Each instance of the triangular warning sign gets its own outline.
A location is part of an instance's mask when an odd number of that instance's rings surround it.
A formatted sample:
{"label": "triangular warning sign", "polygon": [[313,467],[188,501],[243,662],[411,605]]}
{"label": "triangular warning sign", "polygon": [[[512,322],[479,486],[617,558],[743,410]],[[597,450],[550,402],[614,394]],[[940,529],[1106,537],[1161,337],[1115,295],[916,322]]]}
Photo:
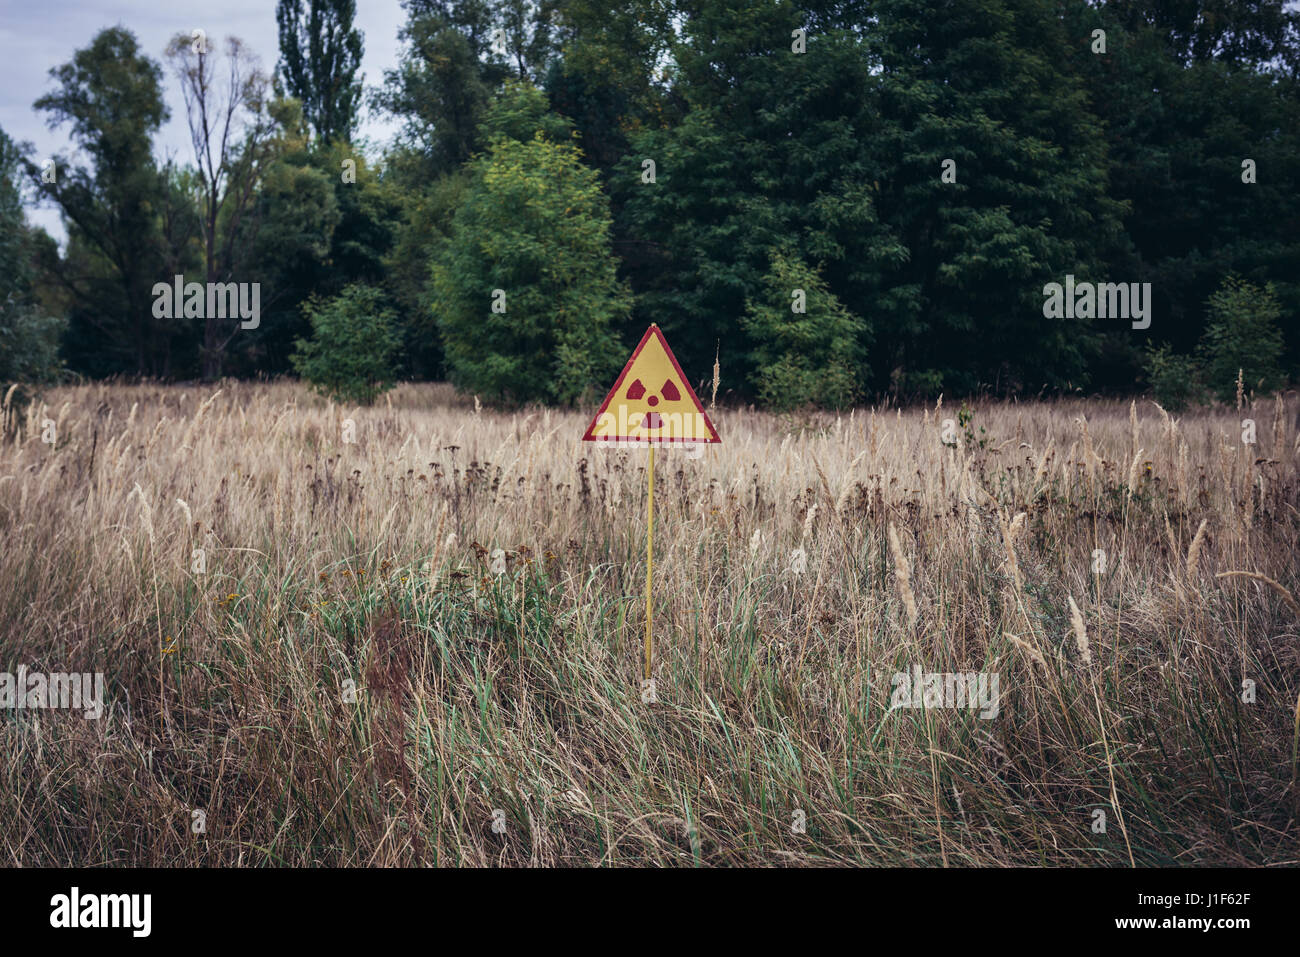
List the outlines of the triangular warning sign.
{"label": "triangular warning sign", "polygon": [[678,442],[685,443],[720,443],[720,439],[657,325],[652,324],[646,332],[583,436],[583,441],[653,444]]}

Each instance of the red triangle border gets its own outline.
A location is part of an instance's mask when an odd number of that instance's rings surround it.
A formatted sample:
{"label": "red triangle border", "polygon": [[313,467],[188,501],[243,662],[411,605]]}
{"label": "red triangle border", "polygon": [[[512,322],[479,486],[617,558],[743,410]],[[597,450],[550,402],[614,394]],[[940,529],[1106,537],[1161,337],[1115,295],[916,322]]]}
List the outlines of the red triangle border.
{"label": "red triangle border", "polygon": [[[704,409],[689,380],[684,374],[675,356],[657,324],[651,323],[596,413],[583,436],[581,441],[626,445],[654,445],[678,442],[686,444],[720,444],[721,440],[716,429]],[[619,390],[633,365],[652,335],[656,336],[697,410],[703,417],[711,438],[703,439],[672,438],[662,439],[598,438],[593,435],[593,430]]]}

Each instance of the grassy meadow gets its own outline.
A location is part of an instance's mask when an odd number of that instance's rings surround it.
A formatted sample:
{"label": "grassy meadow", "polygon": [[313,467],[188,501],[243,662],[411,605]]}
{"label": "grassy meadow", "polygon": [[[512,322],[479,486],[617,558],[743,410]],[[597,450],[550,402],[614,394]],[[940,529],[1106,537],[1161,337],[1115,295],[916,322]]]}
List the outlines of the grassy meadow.
{"label": "grassy meadow", "polygon": [[[0,861],[5,865],[595,865],[1084,865],[1278,865],[1299,863],[1300,507],[1295,397],[1170,417],[1149,401],[976,402],[964,429],[952,404],[784,417],[737,407],[711,413],[724,444],[694,453],[668,449],[656,455],[654,622],[656,703],[641,702],[640,675],[644,626],[646,450],[598,448],[578,441],[593,410],[495,412],[438,385],[403,385],[369,409],[334,406],[292,383],[227,382],[210,387],[105,384],[56,389],[21,413],[5,404],[0,474],[0,670],[103,672],[106,703],[99,721],[64,711],[0,710]],[[891,707],[891,678],[918,665],[926,672],[999,674],[999,711]],[[1255,444],[1242,443],[1243,417],[1256,422]]]}

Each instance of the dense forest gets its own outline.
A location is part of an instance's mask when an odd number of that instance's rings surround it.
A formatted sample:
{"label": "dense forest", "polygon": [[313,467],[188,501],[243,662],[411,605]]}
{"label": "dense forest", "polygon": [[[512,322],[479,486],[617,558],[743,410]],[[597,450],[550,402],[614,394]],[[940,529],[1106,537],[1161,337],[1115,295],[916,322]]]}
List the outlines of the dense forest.
{"label": "dense forest", "polygon": [[[381,78],[359,75],[364,38],[354,26],[355,0],[279,0],[279,51],[252,51],[236,37],[179,34],[165,51],[144,50],[127,24],[102,28],[51,70],[48,91],[32,107],[68,140],[68,153],[46,158],[0,131],[0,383],[38,383],[79,376],[170,379],[301,375],[330,394],[366,401],[397,379],[447,379],[487,401],[573,403],[605,389],[648,323],[659,323],[694,381],[722,368],[722,394],[774,408],[838,407],[883,396],[1153,391],[1170,405],[1284,387],[1300,364],[1300,14],[1279,0],[775,0],[406,0],[401,61]],[[169,115],[164,90],[181,90],[193,153],[162,163],[154,140]],[[64,246],[27,222],[26,205],[56,203],[68,231]],[[379,146],[355,134],[366,109],[398,119],[401,135]]]}

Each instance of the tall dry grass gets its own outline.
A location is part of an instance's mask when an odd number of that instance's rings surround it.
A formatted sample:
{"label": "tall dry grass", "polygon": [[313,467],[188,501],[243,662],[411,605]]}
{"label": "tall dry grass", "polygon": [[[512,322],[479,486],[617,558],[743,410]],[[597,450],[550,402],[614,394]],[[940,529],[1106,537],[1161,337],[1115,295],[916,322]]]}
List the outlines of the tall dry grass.
{"label": "tall dry grass", "polygon": [[[724,442],[697,459],[662,451],[656,472],[656,704],[641,703],[646,454],[580,444],[585,413],[490,413],[435,386],[402,386],[372,409],[333,407],[290,384],[227,383],[211,388],[106,385],[63,389],[0,424],[0,670],[105,672],[108,704],[102,720],[54,711],[0,711],[0,861],[17,865],[1084,864],[1278,864],[1298,861],[1296,749],[1300,733],[1297,435],[1282,404],[1174,418],[1153,406],[1090,401],[976,405],[972,440],[944,446],[941,408],[872,410],[800,420],[734,408],[713,414]],[[997,672],[1000,711],[890,709],[891,678],[918,665],[926,672]],[[1258,445],[1241,444],[1241,416],[1258,420]]]}

